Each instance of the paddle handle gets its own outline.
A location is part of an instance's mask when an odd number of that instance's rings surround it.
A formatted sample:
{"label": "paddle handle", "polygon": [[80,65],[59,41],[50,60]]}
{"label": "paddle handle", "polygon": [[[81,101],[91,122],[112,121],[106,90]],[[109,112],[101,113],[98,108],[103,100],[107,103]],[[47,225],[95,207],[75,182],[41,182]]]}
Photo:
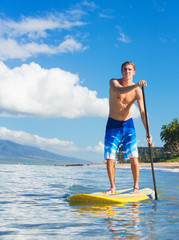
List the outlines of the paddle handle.
{"label": "paddle handle", "polygon": [[[156,185],[155,176],[153,163],[152,148],[152,143],[148,143],[150,156],[151,164],[152,171],[153,181],[154,188],[155,194],[155,200],[158,200]],[[147,137],[150,138],[149,124],[147,112],[145,97],[144,87],[142,85],[142,91],[143,97],[144,107],[145,117],[146,125]]]}

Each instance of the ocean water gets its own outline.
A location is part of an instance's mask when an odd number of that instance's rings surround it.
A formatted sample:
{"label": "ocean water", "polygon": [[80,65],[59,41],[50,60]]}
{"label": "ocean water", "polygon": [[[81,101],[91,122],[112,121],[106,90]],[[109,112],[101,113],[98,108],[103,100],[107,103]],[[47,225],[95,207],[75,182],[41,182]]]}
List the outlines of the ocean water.
{"label": "ocean water", "polygon": [[[0,239],[26,240],[77,239],[154,239],[179,239],[179,169],[160,167],[155,167],[157,190],[159,196],[159,200],[148,200],[141,202],[132,204],[104,205],[73,205],[69,203],[68,199],[70,195],[80,193],[89,193],[97,191],[103,191],[109,189],[109,184],[105,167],[68,167],[46,166],[18,165],[0,165]],[[123,168],[117,167],[116,172],[116,184],[118,189],[129,188],[133,185],[133,182],[130,168]],[[146,187],[153,188],[152,175],[150,167],[143,167],[140,171],[140,187]]]}

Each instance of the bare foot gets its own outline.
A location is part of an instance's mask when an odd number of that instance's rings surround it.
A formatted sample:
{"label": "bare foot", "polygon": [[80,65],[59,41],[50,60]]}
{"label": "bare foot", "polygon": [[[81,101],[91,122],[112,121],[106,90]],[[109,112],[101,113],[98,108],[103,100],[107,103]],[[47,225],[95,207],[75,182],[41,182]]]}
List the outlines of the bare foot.
{"label": "bare foot", "polygon": [[112,194],[116,193],[116,189],[114,188],[110,188],[109,190],[104,192],[104,193],[108,194]]}
{"label": "bare foot", "polygon": [[133,194],[139,194],[139,188],[138,187],[134,187],[133,192]]}

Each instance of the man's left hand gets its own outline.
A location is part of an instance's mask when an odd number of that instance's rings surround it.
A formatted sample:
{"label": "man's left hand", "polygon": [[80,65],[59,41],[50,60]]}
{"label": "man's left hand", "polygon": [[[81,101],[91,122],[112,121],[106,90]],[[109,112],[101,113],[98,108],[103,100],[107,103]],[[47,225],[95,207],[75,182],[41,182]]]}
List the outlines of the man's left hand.
{"label": "man's left hand", "polygon": [[148,135],[146,138],[148,143],[152,145],[153,147],[154,144],[152,142],[152,138],[151,134],[148,138]]}

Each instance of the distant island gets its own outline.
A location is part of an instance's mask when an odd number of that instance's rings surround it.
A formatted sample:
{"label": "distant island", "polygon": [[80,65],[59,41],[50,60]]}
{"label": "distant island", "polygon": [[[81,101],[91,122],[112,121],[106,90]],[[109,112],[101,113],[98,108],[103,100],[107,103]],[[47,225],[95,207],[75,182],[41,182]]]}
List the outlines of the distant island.
{"label": "distant island", "polygon": [[62,165],[69,166],[76,166],[85,165],[89,164],[89,161],[65,156],[52,153],[35,147],[19,144],[16,143],[8,140],[0,140],[0,164],[24,164],[45,165],[51,165],[64,166]]}

